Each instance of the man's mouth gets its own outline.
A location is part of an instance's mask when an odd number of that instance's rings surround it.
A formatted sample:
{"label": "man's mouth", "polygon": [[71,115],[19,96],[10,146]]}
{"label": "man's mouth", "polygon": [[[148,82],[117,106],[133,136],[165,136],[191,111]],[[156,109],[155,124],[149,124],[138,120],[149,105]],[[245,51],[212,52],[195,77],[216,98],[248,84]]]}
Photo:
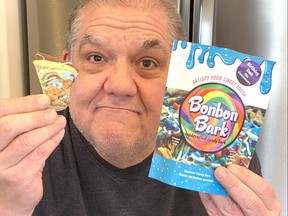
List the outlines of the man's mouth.
{"label": "man's mouth", "polygon": [[114,112],[118,112],[125,111],[132,112],[138,114],[140,114],[140,112],[133,108],[122,107],[112,106],[98,106],[97,109],[103,109],[108,111],[109,110],[113,111]]}

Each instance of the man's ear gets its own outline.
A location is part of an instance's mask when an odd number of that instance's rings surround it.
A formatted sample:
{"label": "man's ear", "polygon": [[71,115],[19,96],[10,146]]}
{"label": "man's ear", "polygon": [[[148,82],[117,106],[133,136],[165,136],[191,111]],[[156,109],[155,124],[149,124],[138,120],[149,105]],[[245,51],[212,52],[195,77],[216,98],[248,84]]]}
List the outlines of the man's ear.
{"label": "man's ear", "polygon": [[71,60],[70,53],[66,48],[64,51],[63,49],[62,56],[62,60],[67,61],[65,62],[70,62]]}

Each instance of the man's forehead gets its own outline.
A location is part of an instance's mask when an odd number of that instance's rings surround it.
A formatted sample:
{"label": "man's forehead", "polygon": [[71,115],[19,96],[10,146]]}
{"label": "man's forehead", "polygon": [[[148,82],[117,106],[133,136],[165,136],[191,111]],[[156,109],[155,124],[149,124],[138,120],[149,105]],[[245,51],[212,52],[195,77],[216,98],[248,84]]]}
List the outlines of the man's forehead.
{"label": "man's forehead", "polygon": [[165,33],[168,33],[169,29],[168,17],[166,11],[162,8],[157,7],[153,8],[145,8],[141,9],[137,8],[133,9],[133,7],[119,7],[117,10],[115,7],[111,7],[104,4],[104,5],[100,6],[98,5],[84,8],[80,16],[80,20],[81,20],[79,24],[85,26],[95,22],[95,25],[101,25],[121,29],[127,29],[135,27],[140,24],[146,24],[150,28],[157,28],[158,30],[165,31]]}
{"label": "man's forehead", "polygon": [[[139,48],[148,49],[152,49],[150,48],[156,49],[160,49],[164,51],[164,52],[168,54],[168,52],[167,48],[162,41],[156,38],[146,38],[142,37],[144,38],[139,38],[129,41],[132,45],[138,46]],[[105,48],[110,42],[111,44],[111,39],[113,36],[108,37],[97,35],[86,34],[81,38],[80,43],[80,50],[83,46],[88,45],[93,46],[99,48]]]}

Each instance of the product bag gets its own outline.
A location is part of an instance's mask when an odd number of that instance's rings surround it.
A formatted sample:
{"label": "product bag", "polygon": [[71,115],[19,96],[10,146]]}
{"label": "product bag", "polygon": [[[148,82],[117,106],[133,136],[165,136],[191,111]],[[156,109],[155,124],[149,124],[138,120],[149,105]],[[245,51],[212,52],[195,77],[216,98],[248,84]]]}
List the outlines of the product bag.
{"label": "product bag", "polygon": [[272,73],[275,62],[263,58],[241,53],[230,49],[180,41],[174,41],[163,103],[157,137],[157,141],[149,174],[150,177],[170,185],[196,191],[214,194],[227,195],[225,190],[214,177],[213,172],[219,166],[227,166],[231,164],[237,164],[248,168],[258,140],[271,93]]}

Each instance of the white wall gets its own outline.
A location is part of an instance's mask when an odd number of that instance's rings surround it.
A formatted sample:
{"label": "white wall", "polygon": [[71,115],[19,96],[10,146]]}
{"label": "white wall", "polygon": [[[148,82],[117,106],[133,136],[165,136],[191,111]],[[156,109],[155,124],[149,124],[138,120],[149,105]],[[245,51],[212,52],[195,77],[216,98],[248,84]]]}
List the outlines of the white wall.
{"label": "white wall", "polygon": [[1,0],[0,3],[0,61],[0,98],[14,97],[21,96],[25,94],[25,81],[24,74],[23,49],[22,51],[23,39],[21,25],[20,2],[23,0]]}

